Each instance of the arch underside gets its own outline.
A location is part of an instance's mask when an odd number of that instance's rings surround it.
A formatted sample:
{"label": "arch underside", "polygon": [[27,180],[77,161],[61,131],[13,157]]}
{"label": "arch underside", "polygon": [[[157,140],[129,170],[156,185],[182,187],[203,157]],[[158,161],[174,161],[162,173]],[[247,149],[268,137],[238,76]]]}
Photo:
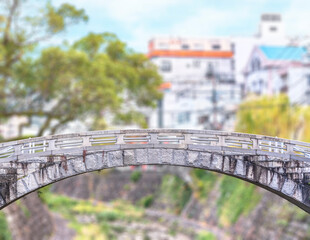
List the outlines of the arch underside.
{"label": "arch underside", "polygon": [[[283,173],[279,172],[279,165],[288,164],[288,160],[284,158],[266,155],[252,155],[240,150],[236,150],[224,151],[198,148],[187,149],[168,147],[166,146],[157,148],[134,145],[125,149],[114,149],[107,146],[99,147],[64,150],[55,154],[43,156],[23,158],[16,162],[6,163],[4,168],[6,178],[0,178],[0,208],[3,208],[12,202],[22,197],[47,185],[79,174],[111,168],[129,166],[152,165],[166,165],[187,167],[204,169],[236,177],[266,189],[286,199],[297,206],[310,213],[310,186],[306,183],[294,178],[295,174]],[[291,159],[289,163],[291,167],[295,167]],[[300,162],[294,161],[298,166],[300,166]]]}

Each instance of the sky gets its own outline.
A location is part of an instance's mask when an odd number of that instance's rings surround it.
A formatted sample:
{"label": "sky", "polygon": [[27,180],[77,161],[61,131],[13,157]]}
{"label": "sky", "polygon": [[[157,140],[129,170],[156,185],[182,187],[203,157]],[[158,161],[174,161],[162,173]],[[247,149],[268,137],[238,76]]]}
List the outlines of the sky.
{"label": "sky", "polygon": [[53,0],[52,3],[57,6],[65,2],[73,4],[78,8],[84,8],[89,18],[88,24],[82,23],[77,26],[73,26],[64,33],[53,39],[55,44],[59,43],[65,39],[71,42],[85,35],[90,32],[114,32],[121,40],[126,42],[128,46],[136,51],[147,52],[147,44],[150,39],[155,36],[168,36],[205,38],[221,36],[250,36],[257,33],[260,16],[263,13],[281,13],[283,18],[286,34],[291,36],[304,35],[310,35],[310,0],[202,0],[104,0]]}

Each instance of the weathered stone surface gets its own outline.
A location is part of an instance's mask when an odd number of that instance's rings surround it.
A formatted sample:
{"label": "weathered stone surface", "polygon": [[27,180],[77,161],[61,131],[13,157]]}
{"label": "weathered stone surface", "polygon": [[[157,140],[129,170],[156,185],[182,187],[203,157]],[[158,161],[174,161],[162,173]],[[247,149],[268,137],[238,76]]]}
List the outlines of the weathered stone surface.
{"label": "weathered stone surface", "polygon": [[160,153],[161,155],[161,150],[157,149],[147,149],[147,156],[148,164],[161,164],[161,158]]}
{"label": "weathered stone surface", "polygon": [[187,161],[189,166],[194,165],[195,165],[195,162],[199,161],[199,152],[197,151],[188,151],[188,157]]}
{"label": "weathered stone surface", "polygon": [[285,194],[289,196],[292,196],[294,193],[295,189],[297,186],[297,184],[291,180],[287,179],[286,179],[284,183],[281,191]]}
{"label": "weathered stone surface", "polygon": [[161,160],[163,164],[171,164],[173,159],[173,150],[171,149],[161,149]]}
{"label": "weathered stone surface", "polygon": [[211,164],[211,162],[212,154],[210,153],[201,152],[199,155],[199,160],[198,164],[200,164],[197,166],[207,167],[205,168],[210,168]]}
{"label": "weathered stone surface", "polygon": [[111,151],[113,152],[108,152],[108,167],[117,167],[125,165],[123,163],[123,151]]}
{"label": "weathered stone surface", "polygon": [[235,170],[235,175],[240,176],[244,176],[246,171],[246,169],[244,165],[244,162],[243,161],[238,159],[237,162]]}
{"label": "weathered stone surface", "polygon": [[187,156],[187,152],[184,150],[174,150],[174,155],[173,159],[172,164],[179,165],[181,165],[185,166],[186,164]]}
{"label": "weathered stone surface", "polygon": [[[134,165],[138,163],[135,159],[135,150],[124,150],[124,165]],[[141,152],[142,150],[139,149],[137,150],[136,150],[136,154],[140,156],[141,160],[144,156],[145,155]],[[139,150],[141,150],[139,152],[138,150]],[[145,160],[146,162],[146,159]]]}
{"label": "weathered stone surface", "polygon": [[[140,130],[124,130],[108,132],[118,138],[110,145],[98,145],[92,146],[90,140],[92,135],[81,134],[62,135],[45,139],[53,139],[49,150],[42,152],[16,155],[7,159],[11,160],[7,162],[0,158],[0,207],[6,206],[9,202],[30,192],[53,182],[79,174],[108,168],[135,165],[155,164],[194,167],[225,173],[248,181],[271,190],[310,212],[310,189],[308,185],[310,177],[310,159],[300,154],[293,153],[293,145],[298,143],[261,136],[255,141],[275,142],[281,145],[283,141],[287,144],[285,149],[294,154],[281,153],[281,151],[268,146],[273,151],[268,151],[265,146],[253,144],[253,149],[233,147],[225,142],[225,137],[229,136],[242,141],[248,137],[255,140],[255,135],[229,133],[229,134],[213,131],[169,130],[145,130],[144,134],[150,134],[148,139],[152,139],[147,143],[135,144],[134,139],[131,143],[124,141],[123,136],[130,133],[134,134]],[[69,140],[73,138],[80,139],[81,146],[72,149],[65,147],[55,147],[56,141],[63,138]],[[208,146],[207,141],[209,135],[216,135],[219,140]],[[31,139],[15,143],[32,143]],[[0,146],[5,147],[11,144],[1,142]],[[167,135],[162,134],[160,139],[158,134],[163,132]],[[196,140],[190,138],[196,134]],[[173,143],[170,139],[177,139]],[[302,146],[308,146],[304,142]],[[206,133],[210,134],[204,137]]]}
{"label": "weathered stone surface", "polygon": [[276,190],[280,190],[280,183],[279,174],[275,173],[274,173],[271,181],[269,185],[270,188],[271,186],[271,188]]}
{"label": "weathered stone surface", "polygon": [[221,170],[223,165],[223,156],[219,154],[213,154],[212,158],[211,169]]}
{"label": "weathered stone surface", "polygon": [[95,154],[90,154],[86,156],[85,162],[86,166],[86,169],[92,171],[90,170],[94,170],[101,169],[103,166],[104,165],[102,160],[103,156],[102,153],[93,153]]}

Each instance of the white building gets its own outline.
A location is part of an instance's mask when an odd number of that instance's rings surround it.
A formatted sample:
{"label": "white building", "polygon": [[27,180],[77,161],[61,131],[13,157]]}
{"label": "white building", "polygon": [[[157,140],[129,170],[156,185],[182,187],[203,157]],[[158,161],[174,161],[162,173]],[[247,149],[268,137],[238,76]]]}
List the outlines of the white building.
{"label": "white building", "polygon": [[288,46],[257,46],[252,51],[245,69],[245,75],[246,79],[245,84],[245,90],[247,94],[253,93],[259,95],[275,95],[280,93],[284,93],[288,94],[291,103],[306,104],[310,104],[310,73],[309,56],[306,47]]}
{"label": "white building", "polygon": [[0,137],[6,139],[11,139],[15,138],[19,136],[19,132],[20,126],[27,123],[27,118],[25,117],[13,116],[7,121],[1,124],[0,125]]}
{"label": "white building", "polygon": [[[233,129],[233,114],[237,106],[241,99],[242,93],[240,86],[244,84],[244,68],[246,64],[254,46],[264,43],[273,44],[286,44],[290,41],[285,37],[281,15],[277,14],[262,14],[258,30],[258,33],[252,36],[242,37],[233,37],[206,39],[180,38],[154,38],[149,43],[149,57],[159,68],[160,73],[165,81],[164,89],[164,100],[160,102],[158,111],[150,117],[150,127],[181,128],[225,128],[231,130]],[[208,77],[209,68],[212,68],[216,76],[212,78]]]}
{"label": "white building", "polygon": [[236,83],[234,77],[234,66],[232,44],[229,39],[201,39],[179,38],[171,38],[154,38],[149,43],[149,56],[153,63],[157,65],[160,73],[163,77],[165,83],[161,86],[164,93],[164,98],[159,104],[158,111],[150,117],[149,127],[180,128],[198,128],[202,129],[207,127],[218,128],[222,128],[222,125],[227,123],[227,119],[240,100],[240,88]]}
{"label": "white building", "polygon": [[251,53],[254,47],[260,45],[288,45],[292,40],[285,36],[284,24],[283,24],[281,15],[273,13],[267,13],[261,15],[260,21],[257,33],[252,36],[237,36],[231,37],[231,41],[233,42],[234,55],[235,67],[235,73],[236,81],[240,83],[244,83],[244,77],[243,72],[248,60]]}

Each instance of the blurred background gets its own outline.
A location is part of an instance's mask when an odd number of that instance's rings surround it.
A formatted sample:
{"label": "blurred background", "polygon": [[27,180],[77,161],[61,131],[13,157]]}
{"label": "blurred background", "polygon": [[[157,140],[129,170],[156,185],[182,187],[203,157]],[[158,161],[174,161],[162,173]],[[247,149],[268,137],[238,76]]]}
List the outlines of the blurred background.
{"label": "blurred background", "polygon": [[[306,0],[261,0],[255,1],[241,0],[233,1],[135,0],[96,1],[70,0],[39,1],[35,0],[0,0],[0,138],[2,142],[24,138],[53,134],[107,129],[154,128],[208,129],[252,133],[306,141],[310,142],[310,2]],[[310,239],[310,216],[284,199],[253,185],[231,177],[201,170],[176,167],[143,166],[136,168],[130,167],[85,174],[56,183],[15,202],[0,212],[0,239],[196,239],[203,240],[226,239]]]}

